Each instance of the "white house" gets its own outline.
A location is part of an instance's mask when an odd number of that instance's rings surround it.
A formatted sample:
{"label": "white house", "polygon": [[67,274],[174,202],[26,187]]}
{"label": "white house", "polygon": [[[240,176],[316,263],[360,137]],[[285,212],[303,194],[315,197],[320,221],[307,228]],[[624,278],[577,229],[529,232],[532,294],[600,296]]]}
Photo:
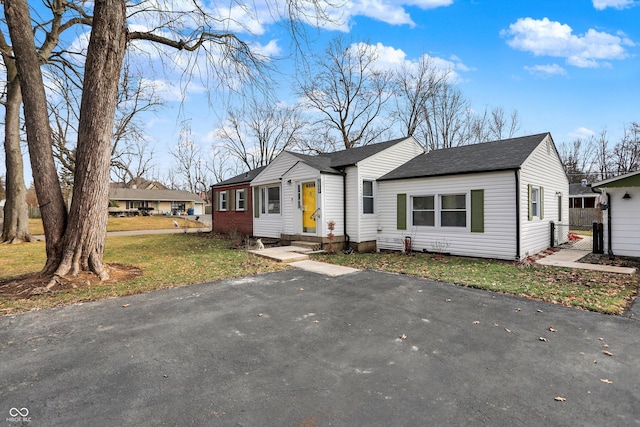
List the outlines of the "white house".
{"label": "white house", "polygon": [[424,152],[420,144],[413,137],[409,137],[315,156],[284,152],[279,155],[251,181],[254,205],[253,231],[256,236],[278,238],[284,241],[302,240],[327,243],[329,233],[328,222],[334,222],[334,243],[344,242],[361,251],[375,249],[380,205],[377,201],[378,193],[378,178]]}
{"label": "white house", "polygon": [[519,260],[550,247],[550,222],[568,223],[568,206],[569,183],[550,133],[535,135],[432,151],[418,156],[377,179],[377,248],[402,249],[406,239],[414,251],[442,252],[456,255]]}
{"label": "white house", "polygon": [[607,210],[603,211],[604,234],[605,238],[604,245],[605,251],[613,255],[640,257],[640,170],[592,184],[593,187],[601,190],[607,205]]}

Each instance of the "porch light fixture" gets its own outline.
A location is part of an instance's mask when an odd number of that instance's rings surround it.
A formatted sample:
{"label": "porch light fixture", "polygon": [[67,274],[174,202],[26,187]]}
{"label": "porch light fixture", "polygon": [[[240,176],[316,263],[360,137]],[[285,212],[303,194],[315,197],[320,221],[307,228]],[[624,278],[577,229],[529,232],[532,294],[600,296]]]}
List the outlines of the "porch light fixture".
{"label": "porch light fixture", "polygon": [[292,184],[292,180],[290,178],[287,182],[288,185],[291,185]]}
{"label": "porch light fixture", "polygon": [[625,195],[621,198],[624,199],[631,199],[631,195],[627,192],[625,192]]}

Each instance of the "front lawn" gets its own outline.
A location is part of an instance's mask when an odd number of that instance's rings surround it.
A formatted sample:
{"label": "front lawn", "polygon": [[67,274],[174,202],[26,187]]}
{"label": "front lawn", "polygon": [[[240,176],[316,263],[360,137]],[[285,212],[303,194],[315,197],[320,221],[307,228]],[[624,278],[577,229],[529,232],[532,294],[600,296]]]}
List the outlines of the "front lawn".
{"label": "front lawn", "polygon": [[529,265],[506,261],[470,258],[417,253],[410,256],[397,252],[389,253],[354,253],[350,255],[339,254],[314,256],[314,260],[359,268],[407,274],[460,285],[517,295],[609,314],[622,314],[637,294],[640,283],[640,274],[629,275],[542,266],[537,264]]}

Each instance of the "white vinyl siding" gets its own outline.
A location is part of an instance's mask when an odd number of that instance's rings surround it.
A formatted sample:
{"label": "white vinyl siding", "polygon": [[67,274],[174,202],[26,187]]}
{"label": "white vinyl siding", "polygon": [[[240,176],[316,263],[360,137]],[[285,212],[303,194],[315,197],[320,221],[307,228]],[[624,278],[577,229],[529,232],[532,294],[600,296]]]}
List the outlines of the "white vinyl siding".
{"label": "white vinyl siding", "polygon": [[[513,260],[516,254],[516,235],[515,176],[513,171],[487,173],[378,182],[378,215],[382,230],[377,234],[402,239],[406,236],[411,237],[413,250],[441,251],[463,256],[506,259]],[[437,206],[439,195],[466,195],[466,227],[432,227],[412,225],[411,218],[407,218],[407,229],[397,230],[397,194],[406,194],[407,212],[411,216],[412,206],[412,198],[428,195],[436,195],[435,203]],[[471,192],[483,188],[483,199],[484,215],[482,232],[470,232],[471,214],[470,210]],[[438,221],[436,212],[436,224]]]}
{"label": "white vinyl siding", "polygon": [[[364,242],[376,240],[380,216],[381,203],[378,196],[380,183],[376,182],[374,190],[376,195],[374,214],[363,214],[362,197],[363,193],[362,180],[375,180],[405,163],[424,152],[423,148],[411,137],[398,143],[393,146],[359,162],[357,168],[349,168],[347,196],[349,217],[347,231],[353,242]],[[353,210],[351,204],[355,205]],[[357,190],[357,194],[352,193]]]}
{"label": "white vinyl siding", "polygon": [[[615,256],[623,256],[640,257],[640,218],[637,213],[640,212],[640,188],[636,187],[629,187],[625,188],[605,188],[611,199],[611,248]],[[608,216],[605,210],[603,215],[605,240],[604,245],[605,252],[607,252],[609,247],[608,242]],[[622,198],[627,191],[632,198],[626,199]]]}
{"label": "white vinyl siding", "polygon": [[[533,255],[548,248],[550,244],[550,221],[568,224],[569,220],[568,198],[569,188],[568,180],[557,154],[548,136],[531,154],[522,166],[520,173],[520,198],[521,212],[520,216],[521,232],[521,257]],[[539,210],[538,215],[529,220],[530,215],[529,208],[529,186],[540,188]],[[559,222],[557,218],[559,200],[563,203],[562,210],[563,219]]]}
{"label": "white vinyl siding", "polygon": [[[282,233],[289,232],[285,230],[288,223],[286,219],[291,217],[292,203],[286,203],[293,196],[289,193],[292,191],[293,185],[288,185],[281,177],[299,161],[299,158],[287,152],[282,152],[259,174],[251,181],[251,185],[254,190],[253,194],[258,205],[259,216],[254,216],[253,220],[254,234],[259,237],[263,237],[280,238]],[[260,203],[261,191],[261,187],[275,185],[281,186],[281,214],[277,215],[265,215],[261,214],[262,206]]]}

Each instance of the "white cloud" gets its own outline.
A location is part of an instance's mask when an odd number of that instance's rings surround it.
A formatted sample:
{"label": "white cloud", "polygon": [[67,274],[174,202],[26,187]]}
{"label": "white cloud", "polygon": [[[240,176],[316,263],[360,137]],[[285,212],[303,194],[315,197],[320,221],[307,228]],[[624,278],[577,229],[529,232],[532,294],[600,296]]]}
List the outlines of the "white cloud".
{"label": "white cloud", "polygon": [[586,139],[591,137],[597,134],[593,131],[587,128],[583,127],[580,127],[568,133],[568,136],[573,138],[577,138]]}
{"label": "white cloud", "polygon": [[[390,46],[386,46],[380,43],[372,45],[378,56],[375,64],[376,68],[380,70],[397,70],[403,67],[416,67],[420,59],[407,59],[406,54],[402,49],[397,49]],[[434,68],[439,71],[448,73],[447,80],[452,83],[457,83],[463,80],[457,71],[464,72],[473,70],[467,66],[456,56],[452,56],[449,60],[424,54]],[[350,48],[354,49],[357,44],[353,44]],[[364,43],[358,43],[364,45]]]}
{"label": "white cloud", "polygon": [[282,49],[278,44],[278,40],[270,40],[266,45],[252,44],[251,48],[253,52],[265,58],[272,58],[278,56],[282,53]]}
{"label": "white cloud", "polygon": [[624,46],[635,46],[631,40],[621,35],[614,35],[590,29],[583,35],[575,35],[569,25],[544,18],[540,20],[529,18],[521,18],[509,26],[509,30],[502,30],[501,35],[512,38],[507,41],[508,45],[515,49],[530,52],[537,56],[561,57],[566,59],[567,64],[579,67],[597,67],[609,64],[605,60],[621,60],[629,56]]}
{"label": "white cloud", "polygon": [[557,64],[553,64],[541,65],[537,65],[530,67],[526,66],[523,68],[530,73],[538,76],[545,77],[557,75],[565,75],[567,74],[565,69]]}
{"label": "white cloud", "polygon": [[609,7],[621,10],[635,5],[634,0],[593,0],[593,5],[595,9],[599,10],[603,10]]}
{"label": "white cloud", "polygon": [[[406,10],[405,6],[413,6],[424,10],[448,6],[452,4],[454,0],[348,0],[339,8],[328,10],[329,15],[333,17],[336,22],[332,25],[328,24],[320,24],[324,27],[335,29],[345,32],[348,32],[353,19],[358,16],[363,16],[392,25],[406,25],[413,27],[416,25],[411,16]],[[308,23],[314,25],[313,21]]]}

